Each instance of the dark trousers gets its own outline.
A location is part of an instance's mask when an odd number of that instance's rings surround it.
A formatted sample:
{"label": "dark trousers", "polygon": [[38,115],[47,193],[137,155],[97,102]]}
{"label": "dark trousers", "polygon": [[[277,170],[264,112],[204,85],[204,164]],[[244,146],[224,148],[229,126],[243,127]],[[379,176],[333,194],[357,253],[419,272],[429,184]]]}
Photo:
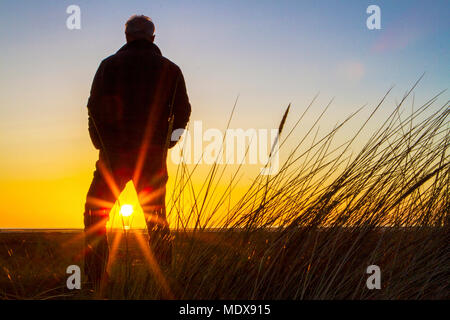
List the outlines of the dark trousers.
{"label": "dark trousers", "polygon": [[85,254],[85,269],[89,282],[98,285],[105,274],[109,251],[106,230],[106,224],[109,218],[109,213],[118,196],[128,181],[132,180],[138,194],[140,203],[144,213],[149,235],[149,244],[157,262],[163,265],[170,265],[172,256],[172,246],[169,227],[166,219],[165,200],[165,188],[168,177],[167,172],[165,155],[161,149],[153,148],[144,153],[143,156],[139,156],[139,152],[111,152],[107,154],[101,151],[87,196],[84,215],[86,249]]}

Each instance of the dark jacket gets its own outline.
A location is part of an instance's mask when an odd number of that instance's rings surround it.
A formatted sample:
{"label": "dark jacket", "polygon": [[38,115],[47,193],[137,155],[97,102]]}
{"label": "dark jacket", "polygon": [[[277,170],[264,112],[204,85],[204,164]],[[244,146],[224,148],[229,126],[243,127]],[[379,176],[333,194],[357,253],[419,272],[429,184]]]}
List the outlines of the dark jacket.
{"label": "dark jacket", "polygon": [[[126,44],[115,54],[103,60],[100,65],[94,78],[88,102],[89,122],[89,131],[92,142],[97,149],[105,149],[112,152],[128,152],[138,150],[145,140],[149,147],[165,147],[168,134],[170,109],[172,110],[173,120],[173,130],[185,127],[189,119],[191,108],[187,94],[184,78],[179,67],[161,55],[159,48],[152,42],[145,40],[137,40]],[[175,144],[171,142],[170,147]]]}

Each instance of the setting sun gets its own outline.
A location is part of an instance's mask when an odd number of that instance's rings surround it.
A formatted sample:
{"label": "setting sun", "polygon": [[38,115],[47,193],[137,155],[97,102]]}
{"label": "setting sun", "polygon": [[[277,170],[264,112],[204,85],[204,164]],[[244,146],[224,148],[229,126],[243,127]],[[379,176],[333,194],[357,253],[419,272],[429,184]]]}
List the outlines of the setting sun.
{"label": "setting sun", "polygon": [[121,216],[126,217],[128,217],[132,215],[133,213],[133,206],[129,204],[125,204],[121,206],[120,212]]}

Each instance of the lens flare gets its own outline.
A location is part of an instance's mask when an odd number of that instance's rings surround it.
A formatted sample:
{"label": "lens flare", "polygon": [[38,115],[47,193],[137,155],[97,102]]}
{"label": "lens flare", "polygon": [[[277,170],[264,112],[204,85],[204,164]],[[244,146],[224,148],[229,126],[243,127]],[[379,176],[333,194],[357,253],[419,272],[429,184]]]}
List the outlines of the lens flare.
{"label": "lens flare", "polygon": [[133,211],[133,206],[129,204],[125,204],[121,206],[120,212],[121,216],[126,217],[128,217],[132,215]]}

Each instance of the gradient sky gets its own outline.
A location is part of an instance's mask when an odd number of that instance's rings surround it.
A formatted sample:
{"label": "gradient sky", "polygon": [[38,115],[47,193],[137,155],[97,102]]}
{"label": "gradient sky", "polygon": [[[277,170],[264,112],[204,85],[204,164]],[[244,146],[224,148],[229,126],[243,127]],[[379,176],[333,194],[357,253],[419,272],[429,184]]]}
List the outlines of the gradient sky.
{"label": "gradient sky", "polygon": [[[419,104],[450,85],[450,42],[449,1],[153,1],[109,1],[0,1],[0,128],[0,228],[82,228],[82,215],[85,195],[88,189],[97,154],[88,137],[86,104],[93,76],[101,60],[117,51],[124,43],[124,22],[133,14],[145,14],[152,18],[156,26],[156,43],[165,55],[180,66],[184,74],[193,110],[191,120],[202,120],[207,127],[223,128],[238,93],[240,97],[232,128],[276,128],[287,104],[293,102],[293,122],[317,92],[321,94],[311,116],[311,120],[331,98],[336,98],[323,126],[330,126],[364,104],[374,105],[392,85],[396,85],[383,112],[388,112],[424,71],[425,77],[415,93]],[[375,3],[381,7],[381,30],[368,30],[366,26],[366,7]],[[66,9],[71,3],[81,7],[81,30],[67,30],[66,25]],[[448,92],[439,101],[448,101]]]}

